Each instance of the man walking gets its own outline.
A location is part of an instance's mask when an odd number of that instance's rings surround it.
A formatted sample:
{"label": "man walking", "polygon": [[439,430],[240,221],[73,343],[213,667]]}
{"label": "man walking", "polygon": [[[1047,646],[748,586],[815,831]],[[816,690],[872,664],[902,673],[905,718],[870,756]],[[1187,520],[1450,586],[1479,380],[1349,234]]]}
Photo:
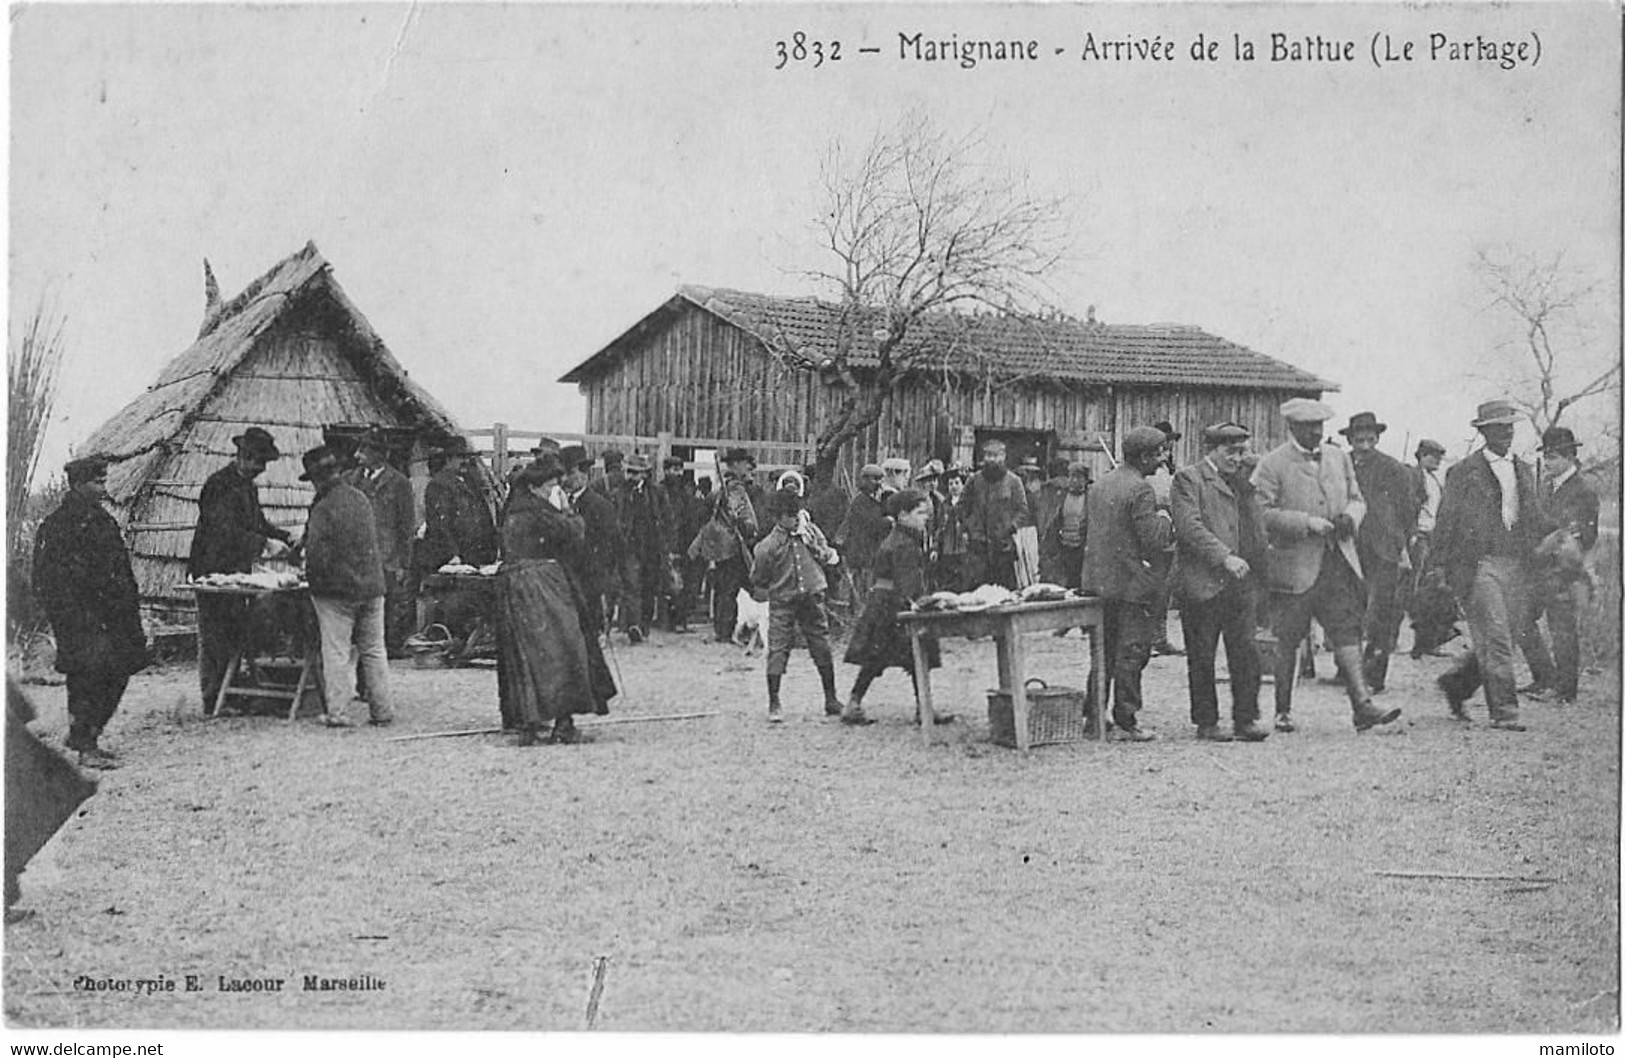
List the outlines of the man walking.
{"label": "man walking", "polygon": [[385,583],[371,504],[359,490],[344,479],[338,455],[324,444],[304,454],[302,480],[310,481],[317,490],[304,537],[306,575],[320,633],[323,689],[326,706],[324,721],[329,727],[353,727],[343,711],[356,692],[351,657],[353,646],[366,679],[371,724],[387,725],[394,719],[384,638]]}
{"label": "man walking", "polygon": [[995,438],[983,444],[981,468],[967,483],[963,504],[967,552],[965,577],[968,585],[997,584],[1012,590],[1016,588],[1015,561],[1016,556],[1015,533],[1019,527],[1033,524],[1029,510],[1027,492],[1020,479],[1006,469],[1006,445]]}
{"label": "man walking", "polygon": [[687,476],[683,458],[679,456],[667,456],[663,462],[663,476],[660,488],[669,516],[673,537],[673,568],[680,574],[681,586],[667,596],[667,625],[669,630],[681,633],[688,632],[688,622],[704,571],[704,564],[687,556],[686,551],[705,522],[705,507],[696,494],[692,483]]}
{"label": "man walking", "polygon": [[[231,463],[209,476],[200,491],[198,521],[194,531],[187,566],[189,580],[211,573],[249,573],[256,558],[286,555],[291,533],[269,523],[263,513],[254,482],[280,454],[270,433],[259,427],[251,427],[232,439],[237,451]],[[197,600],[199,681],[204,713],[208,715],[225,679],[228,666],[248,635],[249,598],[229,595],[198,596]]]}
{"label": "man walking", "polygon": [[1275,672],[1275,729],[1282,732],[1295,731],[1291,708],[1298,647],[1312,619],[1321,623],[1346,687],[1357,732],[1396,720],[1402,710],[1375,708],[1365,681],[1361,651],[1361,631],[1367,599],[1355,539],[1366,508],[1349,455],[1337,446],[1323,444],[1324,422],[1334,414],[1324,402],[1296,397],[1280,406],[1291,438],[1261,458],[1252,478],[1261,506],[1270,547],[1266,560],[1276,647]]}
{"label": "man walking", "polygon": [[138,591],[118,524],[105,509],[107,462],[92,456],[70,462],[65,469],[69,488],[58,508],[38,525],[33,560],[32,587],[50,622],[56,645],[55,668],[66,675],[70,728],[66,746],[77,751],[80,766],[101,770],[116,768],[115,755],[100,747],[99,736],[118,707],[131,675],[148,664],[147,646],[139,614]]}
{"label": "man walking", "polygon": [[[1595,488],[1579,473],[1578,442],[1570,429],[1556,425],[1543,432],[1541,448],[1544,474],[1537,488],[1537,504],[1544,518],[1555,526],[1537,549],[1529,586],[1530,601],[1521,632],[1521,645],[1533,675],[1533,685],[1523,690],[1531,697],[1554,695],[1559,702],[1570,703],[1577,697],[1580,669],[1578,616],[1587,583],[1583,562],[1597,541],[1599,502]],[[1538,623],[1544,614],[1552,637],[1550,651]]]}
{"label": "man walking", "polygon": [[1441,655],[1440,647],[1454,634],[1453,610],[1443,621],[1422,619],[1425,615],[1412,609],[1420,599],[1424,580],[1430,576],[1430,559],[1432,540],[1443,489],[1443,479],[1439,472],[1445,449],[1439,442],[1423,437],[1415,452],[1416,463],[1406,469],[1411,481],[1411,497],[1417,513],[1409,548],[1411,567],[1410,575],[1402,576],[1401,609],[1411,616],[1413,639],[1411,657],[1418,660],[1425,655]]}
{"label": "man walking", "polygon": [[1411,562],[1408,547],[1416,517],[1411,481],[1403,465],[1375,447],[1387,425],[1378,421],[1374,412],[1360,412],[1340,431],[1348,440],[1357,481],[1367,508],[1357,536],[1357,550],[1367,590],[1367,602],[1363,623],[1364,650],[1363,665],[1368,687],[1373,694],[1384,692],[1389,660],[1396,645],[1402,614],[1399,597],[1401,577],[1410,574]]}
{"label": "man walking", "polygon": [[1219,727],[1214,657],[1222,635],[1229,669],[1233,736],[1244,741],[1262,741],[1269,733],[1259,725],[1260,663],[1255,641],[1256,619],[1253,567],[1262,563],[1265,548],[1258,502],[1249,483],[1236,476],[1251,433],[1233,421],[1209,426],[1202,431],[1204,459],[1177,472],[1171,488],[1171,507],[1177,550],[1174,595],[1178,598],[1186,653],[1191,715],[1199,739],[1222,743],[1233,739]]}
{"label": "man walking", "polygon": [[1106,672],[1103,681],[1105,697],[1112,699],[1114,685],[1113,720],[1121,739],[1136,742],[1151,741],[1155,736],[1140,726],[1137,715],[1142,706],[1141,677],[1157,636],[1155,613],[1158,596],[1164,589],[1162,569],[1152,562],[1173,539],[1170,513],[1159,507],[1147,477],[1164,457],[1164,435],[1152,427],[1134,427],[1122,440],[1122,462],[1088,492],[1088,537],[1085,544],[1082,577],[1084,590],[1102,597]]}
{"label": "man walking", "polygon": [[1495,400],[1481,404],[1472,425],[1479,430],[1485,446],[1455,465],[1447,475],[1433,540],[1434,556],[1467,617],[1473,649],[1438,680],[1454,718],[1468,720],[1465,703],[1482,683],[1493,727],[1509,731],[1526,730],[1520,721],[1513,653],[1527,604],[1527,566],[1530,555],[1551,526],[1539,511],[1532,467],[1509,453],[1519,415],[1509,401]]}
{"label": "man walking", "polygon": [[378,549],[385,580],[385,641],[389,657],[404,657],[404,643],[414,619],[414,601],[409,585],[411,570],[411,550],[418,521],[414,494],[409,479],[387,461],[388,445],[382,428],[373,427],[361,440],[356,449],[357,467],[351,480],[371,504],[378,537]]}

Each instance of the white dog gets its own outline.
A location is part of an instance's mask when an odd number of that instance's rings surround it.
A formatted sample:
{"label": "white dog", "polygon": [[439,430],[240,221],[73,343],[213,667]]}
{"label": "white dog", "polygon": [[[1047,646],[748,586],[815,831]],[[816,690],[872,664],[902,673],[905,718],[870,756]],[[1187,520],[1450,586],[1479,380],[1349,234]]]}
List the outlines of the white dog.
{"label": "white dog", "polygon": [[737,614],[732,639],[737,644],[745,647],[745,652],[748,657],[764,647],[764,629],[768,616],[768,603],[756,601],[747,589],[741,587],[736,596]]}

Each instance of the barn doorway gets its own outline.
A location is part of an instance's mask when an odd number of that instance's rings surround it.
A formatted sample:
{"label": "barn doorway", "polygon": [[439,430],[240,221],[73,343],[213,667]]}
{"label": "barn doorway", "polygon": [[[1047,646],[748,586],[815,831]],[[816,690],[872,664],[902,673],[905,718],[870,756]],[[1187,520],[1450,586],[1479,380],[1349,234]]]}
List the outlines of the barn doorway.
{"label": "barn doorway", "polygon": [[1035,458],[1041,468],[1046,468],[1058,449],[1056,431],[1021,430],[998,427],[978,427],[975,431],[975,451],[972,457],[976,465],[980,465],[980,455],[983,444],[991,440],[1000,440],[1006,445],[1006,467],[1013,469],[1020,465],[1023,460],[1029,457]]}

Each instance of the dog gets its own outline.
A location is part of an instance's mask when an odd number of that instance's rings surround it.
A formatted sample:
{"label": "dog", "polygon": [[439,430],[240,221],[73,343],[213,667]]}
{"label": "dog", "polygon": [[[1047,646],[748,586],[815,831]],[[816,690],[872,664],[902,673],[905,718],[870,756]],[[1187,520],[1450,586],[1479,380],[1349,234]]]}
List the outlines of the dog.
{"label": "dog", "polygon": [[764,628],[767,620],[768,603],[756,601],[747,589],[740,588],[736,598],[737,613],[732,639],[734,643],[744,647],[746,656],[750,656],[764,648]]}

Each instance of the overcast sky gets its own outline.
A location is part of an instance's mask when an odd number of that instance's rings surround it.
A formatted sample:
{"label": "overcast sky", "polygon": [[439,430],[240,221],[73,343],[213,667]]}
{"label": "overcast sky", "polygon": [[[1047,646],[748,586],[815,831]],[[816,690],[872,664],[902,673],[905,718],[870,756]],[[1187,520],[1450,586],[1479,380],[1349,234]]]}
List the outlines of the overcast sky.
{"label": "overcast sky", "polygon": [[[69,355],[46,455],[49,470],[193,340],[203,310],[202,258],[210,258],[226,297],[311,239],[396,355],[465,424],[580,430],[584,402],[556,379],[688,282],[791,294],[810,292],[796,272],[820,263],[809,220],[818,212],[817,161],[833,136],[861,139],[915,107],[954,134],[982,127],[988,150],[968,162],[1025,169],[1035,189],[1071,197],[1076,247],[1055,288],[1062,308],[1117,323],[1188,322],[1341,383],[1340,414],[1369,409],[1391,424],[1386,449],[1427,434],[1459,447],[1477,401],[1496,395],[1481,361],[1518,332],[1510,319],[1486,312],[1470,266],[1478,249],[1564,256],[1576,277],[1597,287],[1565,342],[1599,364],[1618,353],[1620,23],[1615,4],[1449,8],[1351,7],[661,7],[31,7],[12,10],[10,302],[14,326],[46,291],[68,319]],[[934,38],[1038,39],[1038,61],[964,67],[899,59],[899,32]],[[1540,45],[1536,65],[1429,59],[1432,33]],[[1355,62],[1269,62],[1269,33],[1354,41]],[[1100,39],[1174,40],[1173,62],[1081,60],[1088,32]],[[844,44],[841,62],[776,70],[775,42],[799,30]],[[1375,32],[1415,42],[1416,61],[1375,68],[1368,54]],[[1223,43],[1219,63],[1193,63],[1188,50],[1198,32]],[[1232,34],[1259,43],[1257,62],[1234,61]]]}

